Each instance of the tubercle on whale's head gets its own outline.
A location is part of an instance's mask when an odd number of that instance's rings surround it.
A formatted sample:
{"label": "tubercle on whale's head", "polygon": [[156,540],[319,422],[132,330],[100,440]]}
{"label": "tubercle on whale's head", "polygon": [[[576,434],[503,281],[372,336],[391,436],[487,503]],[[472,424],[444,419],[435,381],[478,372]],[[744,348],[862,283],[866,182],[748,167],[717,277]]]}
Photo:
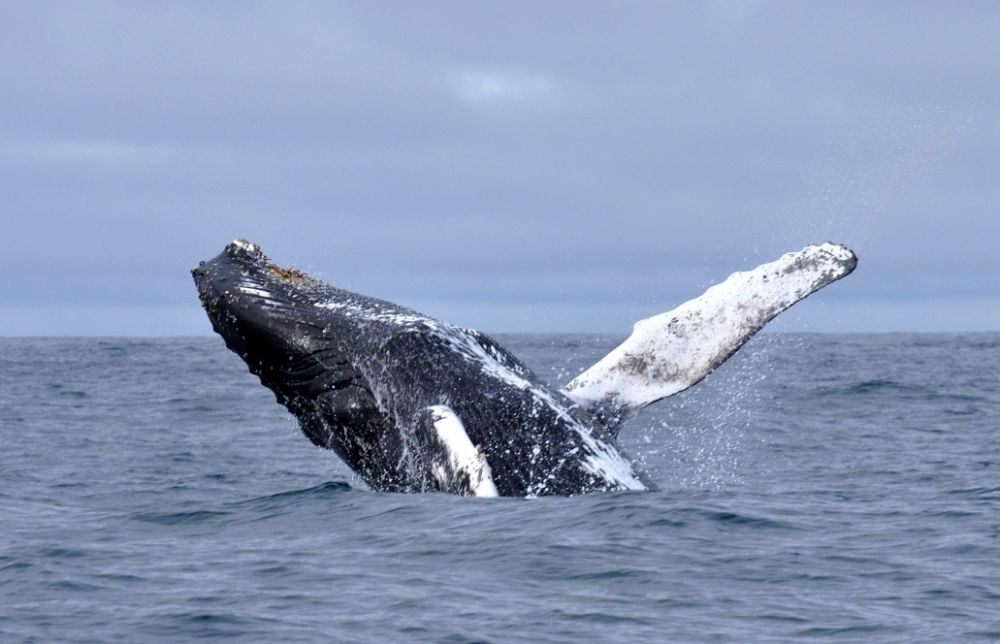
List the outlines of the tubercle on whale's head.
{"label": "tubercle on whale's head", "polygon": [[255,266],[262,268],[267,267],[270,263],[269,259],[264,255],[259,246],[238,237],[225,246],[222,252],[210,260],[200,262],[191,272],[200,291],[206,286],[208,281],[217,274],[223,271],[223,267],[242,267],[245,272],[252,272]]}
{"label": "tubercle on whale's head", "polygon": [[225,247],[224,252],[234,255],[243,254],[266,262],[268,259],[263,253],[258,245],[252,243],[242,238],[236,238]]}

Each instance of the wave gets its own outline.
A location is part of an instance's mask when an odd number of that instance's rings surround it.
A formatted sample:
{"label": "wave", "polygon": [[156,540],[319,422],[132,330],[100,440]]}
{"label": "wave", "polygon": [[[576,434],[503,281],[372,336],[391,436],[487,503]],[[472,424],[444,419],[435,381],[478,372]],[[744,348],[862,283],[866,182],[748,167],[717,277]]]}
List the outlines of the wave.
{"label": "wave", "polygon": [[146,512],[133,514],[132,518],[139,521],[164,525],[175,525],[184,524],[201,523],[228,516],[232,513],[221,511],[195,510],[195,511],[168,513],[152,513]]}

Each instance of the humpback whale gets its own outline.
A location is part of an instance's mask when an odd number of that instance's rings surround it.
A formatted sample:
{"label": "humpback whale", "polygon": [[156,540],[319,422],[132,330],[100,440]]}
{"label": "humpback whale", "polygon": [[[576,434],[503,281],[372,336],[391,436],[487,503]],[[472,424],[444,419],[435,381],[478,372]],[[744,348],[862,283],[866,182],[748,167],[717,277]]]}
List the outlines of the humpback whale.
{"label": "humpback whale", "polygon": [[237,238],[217,256],[192,270],[200,299],[215,331],[299,422],[304,433],[314,444],[334,450],[373,490],[393,492],[439,491],[483,497],[561,495],[618,490],[644,490],[652,487],[615,445],[619,426],[641,408],[695,385],[734,353],[769,320],[808,295],[853,271],[858,258],[845,246],[829,243],[811,245],[747,272],[739,272],[674,310],[636,322],[631,335],[609,354],[559,390],[551,388],[505,348],[483,332],[450,325],[399,305],[333,287],[300,271],[273,264],[255,244]]}

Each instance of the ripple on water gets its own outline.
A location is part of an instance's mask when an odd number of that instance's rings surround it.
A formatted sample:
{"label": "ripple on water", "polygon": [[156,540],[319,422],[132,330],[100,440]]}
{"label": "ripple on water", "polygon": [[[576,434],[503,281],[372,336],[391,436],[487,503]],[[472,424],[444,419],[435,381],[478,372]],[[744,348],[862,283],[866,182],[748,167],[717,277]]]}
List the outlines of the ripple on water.
{"label": "ripple on water", "polygon": [[196,510],[192,511],[165,513],[152,513],[142,512],[131,514],[134,520],[150,523],[165,525],[198,524],[207,522],[220,521],[224,518],[229,516],[233,513],[222,511]]}

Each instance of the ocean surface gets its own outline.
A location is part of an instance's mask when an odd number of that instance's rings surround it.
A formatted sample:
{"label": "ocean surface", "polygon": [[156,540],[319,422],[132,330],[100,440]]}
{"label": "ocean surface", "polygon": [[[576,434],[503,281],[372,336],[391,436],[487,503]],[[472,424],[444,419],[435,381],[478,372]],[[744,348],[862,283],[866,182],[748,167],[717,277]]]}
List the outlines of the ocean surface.
{"label": "ocean surface", "polygon": [[[0,339],[0,642],[177,642],[204,638],[243,642],[774,641],[959,641],[1000,638],[1000,335],[763,335],[755,339],[701,385],[648,409],[621,432],[624,449],[659,485],[660,491],[533,499],[469,499],[440,494],[404,495],[369,492],[333,454],[312,446],[287,413],[218,339]],[[496,336],[543,377],[562,384],[609,350],[620,337],[579,335]]]}

